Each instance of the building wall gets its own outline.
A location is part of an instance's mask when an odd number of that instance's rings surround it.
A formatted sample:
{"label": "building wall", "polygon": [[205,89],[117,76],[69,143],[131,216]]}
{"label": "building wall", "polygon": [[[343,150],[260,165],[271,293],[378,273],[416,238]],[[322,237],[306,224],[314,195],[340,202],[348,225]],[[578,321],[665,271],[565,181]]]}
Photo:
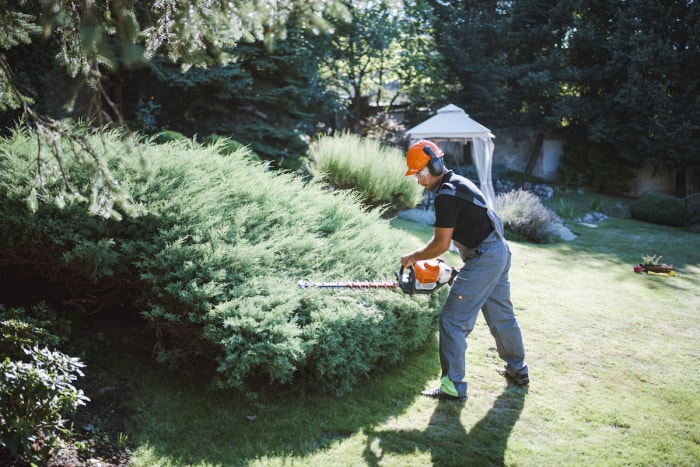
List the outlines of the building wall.
{"label": "building wall", "polygon": [[[636,177],[629,185],[631,189],[630,194],[636,197],[649,193],[659,193],[675,195],[675,171],[658,174],[654,175],[654,169],[652,165],[648,164],[640,169],[634,170]],[[700,190],[700,187],[693,185],[692,171],[688,170],[686,174],[686,190],[691,194]]]}
{"label": "building wall", "polygon": [[493,165],[499,165],[515,171],[524,172],[527,166],[529,156],[536,141],[537,136],[535,132],[529,131],[522,129],[514,130],[502,130],[492,131],[495,136],[494,141],[494,146]]}
{"label": "building wall", "polygon": [[[503,129],[491,131],[495,134],[493,166],[503,166],[514,171],[525,172],[529,159],[537,140],[537,133],[529,129]],[[650,164],[641,169],[635,170],[636,178],[629,183],[631,196],[637,197],[647,193],[654,192],[675,195],[675,172],[654,175],[654,170]],[[545,137],[533,169],[533,175],[540,177],[553,183],[556,183],[556,169],[564,149],[565,140],[551,136]],[[689,169],[687,175],[686,186],[689,194],[700,191],[697,180]]]}
{"label": "building wall", "polygon": [[556,181],[557,177],[557,169],[559,164],[559,160],[564,151],[565,140],[561,139],[544,139],[541,151],[541,158],[537,159],[542,163],[535,166],[534,174],[550,181]]}

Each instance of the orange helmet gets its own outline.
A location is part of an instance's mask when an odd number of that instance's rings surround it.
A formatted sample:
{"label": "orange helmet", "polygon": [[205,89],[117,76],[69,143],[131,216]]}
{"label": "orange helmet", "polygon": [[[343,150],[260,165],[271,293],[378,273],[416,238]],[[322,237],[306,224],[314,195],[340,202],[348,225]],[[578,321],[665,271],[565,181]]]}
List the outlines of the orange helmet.
{"label": "orange helmet", "polygon": [[440,264],[441,260],[426,260],[417,262],[413,265],[415,272],[416,280],[422,284],[430,284],[437,283],[441,272]]}
{"label": "orange helmet", "polygon": [[436,157],[442,157],[443,153],[441,149],[434,143],[428,140],[421,140],[412,144],[409,148],[406,157],[406,162],[408,169],[405,174],[406,176],[418,174],[431,160],[431,156],[423,148],[428,147]]}

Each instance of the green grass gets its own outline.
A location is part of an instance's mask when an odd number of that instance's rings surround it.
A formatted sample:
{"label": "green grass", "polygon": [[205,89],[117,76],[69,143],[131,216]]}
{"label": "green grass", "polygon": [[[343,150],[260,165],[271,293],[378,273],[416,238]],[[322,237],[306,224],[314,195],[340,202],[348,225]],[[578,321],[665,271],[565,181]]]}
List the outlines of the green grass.
{"label": "green grass", "polygon": [[[510,387],[495,373],[500,364],[493,341],[481,316],[469,340],[468,362],[469,399],[464,404],[435,401],[417,396],[417,391],[438,384],[439,370],[436,339],[391,372],[373,378],[344,398],[312,396],[294,397],[263,395],[253,403],[240,394],[215,392],[188,378],[151,366],[130,367],[126,354],[114,369],[131,388],[134,406],[124,431],[133,447],[133,466],[422,466],[507,465],[532,466],[589,465],[661,465],[690,466],[700,464],[700,399],[696,396],[700,385],[700,323],[700,236],[683,230],[612,217],[596,225],[570,224],[580,237],[573,242],[543,245],[513,243],[512,296],[524,337],[532,384],[526,389]],[[679,272],[675,278],[635,274],[632,270],[642,254],[658,253]],[[407,250],[431,237],[431,229],[396,219],[397,241],[405,242]],[[458,264],[455,254],[445,255],[449,263]]]}

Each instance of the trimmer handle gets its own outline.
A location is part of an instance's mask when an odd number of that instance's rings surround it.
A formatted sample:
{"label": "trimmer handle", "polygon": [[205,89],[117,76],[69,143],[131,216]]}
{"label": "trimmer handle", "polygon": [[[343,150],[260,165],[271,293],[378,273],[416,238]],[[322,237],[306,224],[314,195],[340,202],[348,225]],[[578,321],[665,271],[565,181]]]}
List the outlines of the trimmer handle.
{"label": "trimmer handle", "polygon": [[412,265],[408,267],[408,276],[404,276],[405,267],[402,264],[399,271],[396,275],[398,284],[401,290],[405,293],[411,295],[416,292],[415,287],[415,270]]}
{"label": "trimmer handle", "polygon": [[412,265],[408,267],[408,274],[404,275],[405,267],[402,265],[397,275],[397,281],[399,286],[403,292],[410,295],[417,294],[428,294],[432,293],[436,289],[416,289],[416,274],[415,269]]}

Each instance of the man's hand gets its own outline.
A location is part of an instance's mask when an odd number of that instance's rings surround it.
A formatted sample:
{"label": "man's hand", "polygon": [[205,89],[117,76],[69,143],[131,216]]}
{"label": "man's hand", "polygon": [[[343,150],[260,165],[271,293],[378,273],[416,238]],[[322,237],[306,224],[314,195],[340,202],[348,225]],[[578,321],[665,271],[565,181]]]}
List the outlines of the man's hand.
{"label": "man's hand", "polygon": [[401,257],[400,261],[403,267],[407,268],[411,266],[417,261],[436,258],[445,252],[448,251],[454,229],[452,228],[436,228],[434,230],[434,236],[423,247]]}
{"label": "man's hand", "polygon": [[445,228],[435,227],[433,237],[424,246],[401,257],[401,266],[408,268],[412,266],[418,261],[425,259],[431,259],[436,258],[445,252],[450,248],[450,243],[452,240],[452,234],[455,230],[451,228]]}

